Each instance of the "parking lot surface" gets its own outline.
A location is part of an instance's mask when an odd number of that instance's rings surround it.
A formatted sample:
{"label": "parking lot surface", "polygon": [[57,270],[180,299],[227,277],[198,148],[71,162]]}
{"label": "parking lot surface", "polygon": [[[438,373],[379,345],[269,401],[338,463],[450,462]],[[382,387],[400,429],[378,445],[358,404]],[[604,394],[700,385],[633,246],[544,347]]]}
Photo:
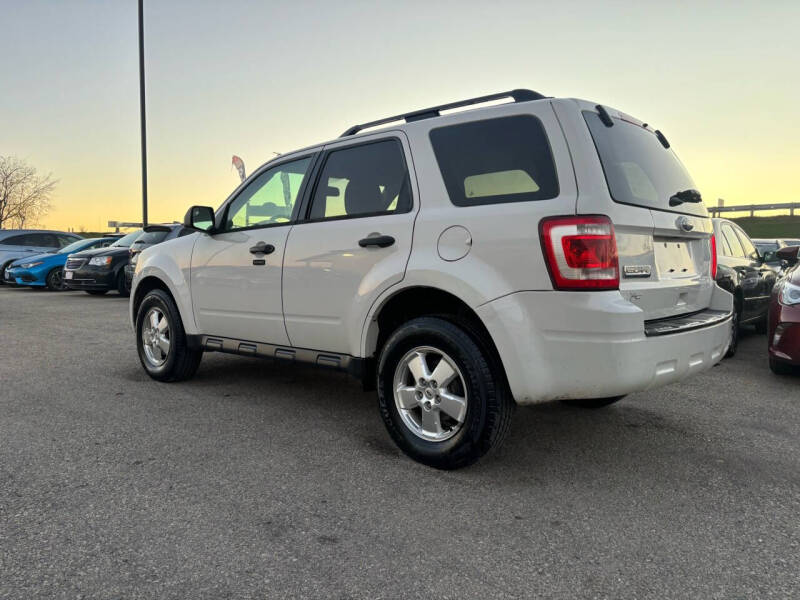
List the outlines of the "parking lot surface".
{"label": "parking lot surface", "polygon": [[58,294],[0,287],[0,598],[72,597],[243,598],[499,598],[504,597],[713,598],[796,597],[800,592],[800,377],[776,378],[768,369],[763,335],[744,334],[738,355],[699,377],[663,389],[636,394],[605,410],[586,411],[557,404],[519,408],[506,444],[474,466],[457,472],[438,472],[405,459],[385,433],[373,395],[342,374],[208,353],[193,381],[170,385],[152,382],[140,368],[127,318],[127,301],[114,294],[95,298],[79,292]]}

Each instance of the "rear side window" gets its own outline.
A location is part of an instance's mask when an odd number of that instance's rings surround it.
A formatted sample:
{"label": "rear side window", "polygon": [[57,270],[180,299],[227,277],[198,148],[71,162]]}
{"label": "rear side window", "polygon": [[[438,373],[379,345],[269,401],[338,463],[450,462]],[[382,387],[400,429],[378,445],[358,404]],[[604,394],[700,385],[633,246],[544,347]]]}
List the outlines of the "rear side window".
{"label": "rear side window", "polygon": [[465,206],[551,199],[559,195],[558,179],[550,145],[542,123],[533,115],[520,115],[471,122],[433,129],[430,133],[431,143],[451,202],[457,206]]}
{"label": "rear side window", "polygon": [[60,246],[55,235],[47,233],[37,233],[24,236],[25,240],[24,245],[36,247],[59,248]]}
{"label": "rear side window", "polygon": [[412,205],[408,174],[401,144],[393,139],[333,150],[327,157],[316,186],[312,202],[310,216],[311,220],[357,217],[409,212]]}
{"label": "rear side window", "polygon": [[758,252],[748,236],[747,236],[745,232],[738,228],[735,229],[739,237],[744,252],[747,257],[755,258],[758,256]]}

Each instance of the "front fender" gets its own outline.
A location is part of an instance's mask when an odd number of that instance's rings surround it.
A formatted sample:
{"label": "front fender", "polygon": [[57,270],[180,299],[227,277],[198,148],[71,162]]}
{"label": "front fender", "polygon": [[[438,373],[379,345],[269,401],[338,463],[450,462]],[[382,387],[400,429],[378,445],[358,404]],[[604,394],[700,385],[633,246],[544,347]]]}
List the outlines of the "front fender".
{"label": "front fender", "polygon": [[165,284],[175,301],[183,322],[184,328],[187,334],[199,334],[193,315],[190,282],[191,259],[194,246],[200,234],[197,233],[178,238],[153,246],[142,251],[138,259],[132,283],[129,309],[131,322],[135,327],[135,318],[134,309],[137,298],[137,289],[141,283],[151,278],[155,278]]}

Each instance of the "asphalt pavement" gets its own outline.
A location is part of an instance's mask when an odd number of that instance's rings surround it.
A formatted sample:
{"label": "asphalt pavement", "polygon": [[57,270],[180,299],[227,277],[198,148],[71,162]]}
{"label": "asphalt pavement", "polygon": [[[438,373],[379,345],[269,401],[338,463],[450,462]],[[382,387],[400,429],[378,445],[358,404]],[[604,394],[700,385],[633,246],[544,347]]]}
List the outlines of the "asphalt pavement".
{"label": "asphalt pavement", "polygon": [[177,384],[154,383],[141,370],[127,319],[127,301],[114,294],[96,298],[80,292],[54,293],[0,287],[0,598],[704,598],[788,598],[800,596],[800,377],[775,377],[768,369],[764,335],[744,334],[738,355],[696,378],[658,390],[636,394],[607,409],[588,411],[555,404],[518,408],[507,443],[474,466],[455,472],[439,472],[410,461],[394,447],[379,417],[376,398],[343,374],[208,353],[193,381]]}

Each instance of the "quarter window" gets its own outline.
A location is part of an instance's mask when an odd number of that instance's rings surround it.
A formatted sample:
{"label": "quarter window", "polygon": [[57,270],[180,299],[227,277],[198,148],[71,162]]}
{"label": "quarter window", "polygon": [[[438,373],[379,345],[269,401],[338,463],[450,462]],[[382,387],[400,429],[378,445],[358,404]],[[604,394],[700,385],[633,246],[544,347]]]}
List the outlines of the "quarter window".
{"label": "quarter window", "polygon": [[722,225],[721,229],[722,233],[726,240],[731,251],[731,256],[735,257],[744,258],[745,254],[744,250],[741,245],[736,234],[731,226],[727,223]]}
{"label": "quarter window", "polygon": [[533,115],[519,115],[471,122],[433,129],[430,133],[431,143],[451,202],[458,206],[464,206],[550,199],[558,196],[559,190],[556,170],[549,142],[542,123]]}
{"label": "quarter window", "polygon": [[6,238],[0,242],[0,244],[4,245],[15,246],[21,246],[32,245],[27,243],[28,235],[17,235]]}
{"label": "quarter window", "polygon": [[732,251],[724,235],[725,234],[721,234],[718,240],[722,247],[722,251],[721,254],[725,256],[732,256]]}
{"label": "quarter window", "polygon": [[307,157],[279,165],[263,172],[247,185],[231,203],[228,208],[225,227],[226,231],[286,223],[290,221],[294,213],[299,192],[305,180],[311,161],[311,157]]}
{"label": "quarter window", "polygon": [[408,174],[401,144],[396,140],[386,140],[335,150],[329,153],[317,183],[311,206],[310,219],[315,220],[408,212],[412,205]]}

